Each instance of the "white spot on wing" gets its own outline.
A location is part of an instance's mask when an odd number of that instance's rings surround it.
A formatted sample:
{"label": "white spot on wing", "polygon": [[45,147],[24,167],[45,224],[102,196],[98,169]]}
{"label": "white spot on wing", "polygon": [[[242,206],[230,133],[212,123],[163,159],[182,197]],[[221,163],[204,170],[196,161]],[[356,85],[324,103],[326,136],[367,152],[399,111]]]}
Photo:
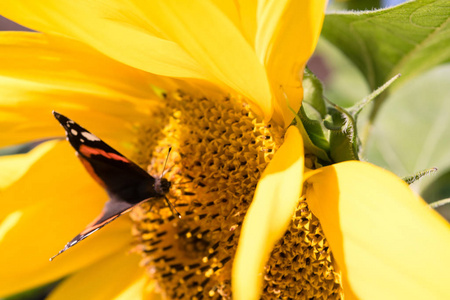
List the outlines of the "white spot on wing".
{"label": "white spot on wing", "polygon": [[80,138],[80,142],[84,143],[86,141],[84,139]]}
{"label": "white spot on wing", "polygon": [[87,140],[92,141],[102,141],[99,138],[92,134],[88,132],[84,131],[81,133]]}
{"label": "white spot on wing", "polygon": [[72,135],[77,136],[78,134],[78,133],[75,129],[71,129],[71,131]]}

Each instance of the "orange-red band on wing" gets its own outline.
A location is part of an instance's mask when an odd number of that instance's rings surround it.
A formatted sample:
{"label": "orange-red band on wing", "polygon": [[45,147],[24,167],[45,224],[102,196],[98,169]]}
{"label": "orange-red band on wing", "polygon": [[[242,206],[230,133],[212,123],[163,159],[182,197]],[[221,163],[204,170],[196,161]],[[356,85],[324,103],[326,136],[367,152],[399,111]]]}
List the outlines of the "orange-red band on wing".
{"label": "orange-red band on wing", "polygon": [[126,163],[127,163],[131,162],[126,158],[120,155],[113,153],[97,148],[93,148],[85,145],[81,145],[79,149],[79,150],[83,155],[87,157],[91,157],[91,155],[100,155],[110,159],[122,161]]}

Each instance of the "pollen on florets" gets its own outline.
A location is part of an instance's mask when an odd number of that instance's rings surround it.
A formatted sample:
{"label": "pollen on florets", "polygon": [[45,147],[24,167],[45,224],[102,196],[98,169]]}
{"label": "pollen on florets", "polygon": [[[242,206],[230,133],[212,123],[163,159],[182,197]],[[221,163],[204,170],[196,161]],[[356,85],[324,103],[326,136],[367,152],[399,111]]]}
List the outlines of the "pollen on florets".
{"label": "pollen on florets", "polygon": [[306,201],[303,198],[299,203],[295,214],[293,215],[291,224],[284,236],[275,246],[265,270],[265,288],[262,299],[278,299],[273,296],[277,294],[283,295],[283,299],[338,299],[342,298],[341,278],[339,273],[335,269],[330,248],[318,220],[311,212],[308,208]]}
{"label": "pollen on florets", "polygon": [[[231,269],[244,217],[253,197],[256,186],[265,168],[283,141],[284,128],[265,122],[253,113],[245,103],[232,98],[213,100],[205,98],[194,98],[179,92],[166,96],[164,108],[154,113],[148,125],[140,128],[134,160],[154,176],[159,176],[169,147],[174,147],[169,159],[166,178],[173,183],[167,197],[181,215],[181,219],[176,218],[162,201],[152,201],[135,208],[131,215],[134,222],[133,234],[136,238],[136,250],[142,254],[142,264],[148,271],[149,276],[156,282],[162,294],[169,299],[231,299]],[[267,267],[267,278],[263,298],[278,299],[285,291],[273,293],[274,288],[282,287],[272,274],[285,264],[280,264],[279,253],[291,250],[282,248],[290,243],[284,242],[276,247]],[[337,289],[330,282],[335,280],[329,251],[316,247],[319,252],[324,251],[328,254],[321,259],[329,260],[329,265],[306,271],[312,275],[314,281],[323,282],[327,291],[318,294],[332,295],[328,288]],[[309,250],[309,244],[296,247],[295,251]],[[292,281],[288,284],[298,284],[301,291],[304,283]],[[295,217],[292,222],[294,228],[299,227]],[[288,229],[287,236],[292,230],[303,231],[299,229]],[[323,280],[313,276],[326,276]],[[301,256],[310,259],[314,256]],[[312,294],[303,292],[304,296]]]}

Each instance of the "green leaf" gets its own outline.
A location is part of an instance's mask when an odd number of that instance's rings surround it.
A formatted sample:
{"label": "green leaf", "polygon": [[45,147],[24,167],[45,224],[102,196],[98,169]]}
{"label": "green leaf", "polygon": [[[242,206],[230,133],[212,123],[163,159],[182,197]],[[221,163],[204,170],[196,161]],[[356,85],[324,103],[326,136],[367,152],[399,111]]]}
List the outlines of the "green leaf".
{"label": "green leaf", "polygon": [[398,87],[413,77],[435,66],[450,61],[450,0],[416,0],[391,8],[366,12],[351,12],[327,14],[322,31],[322,35],[349,57],[365,76],[372,90],[379,87],[396,74],[401,73],[402,77],[394,84]]}
{"label": "green leaf", "polygon": [[381,6],[380,0],[363,0],[365,1],[357,0],[348,0],[342,2],[346,2],[347,6],[347,9],[352,10],[364,10],[378,8]]}
{"label": "green leaf", "polygon": [[[371,135],[364,149],[364,155],[366,159],[391,171],[402,177],[412,175],[421,170],[433,167],[438,167],[437,175],[450,169],[450,157],[449,153],[450,145],[450,88],[450,63],[436,68],[406,83],[388,98],[385,104],[381,109],[372,129]],[[433,175],[423,178],[410,186],[420,191],[437,177]]]}

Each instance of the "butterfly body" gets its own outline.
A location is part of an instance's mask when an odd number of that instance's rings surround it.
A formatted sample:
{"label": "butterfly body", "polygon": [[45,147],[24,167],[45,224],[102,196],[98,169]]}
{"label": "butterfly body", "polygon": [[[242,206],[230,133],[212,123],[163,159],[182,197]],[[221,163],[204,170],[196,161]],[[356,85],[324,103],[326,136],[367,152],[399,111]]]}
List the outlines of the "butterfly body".
{"label": "butterfly body", "polygon": [[156,178],[150,175],[141,168],[97,137],[70,119],[56,112],[52,112],[65,130],[67,139],[75,150],[78,157],[88,172],[105,190],[109,197],[100,215],[79,234],[74,238],[56,255],[49,260],[60,254],[128,211],[138,204],[153,199],[165,198],[171,186],[170,182],[163,178]]}

